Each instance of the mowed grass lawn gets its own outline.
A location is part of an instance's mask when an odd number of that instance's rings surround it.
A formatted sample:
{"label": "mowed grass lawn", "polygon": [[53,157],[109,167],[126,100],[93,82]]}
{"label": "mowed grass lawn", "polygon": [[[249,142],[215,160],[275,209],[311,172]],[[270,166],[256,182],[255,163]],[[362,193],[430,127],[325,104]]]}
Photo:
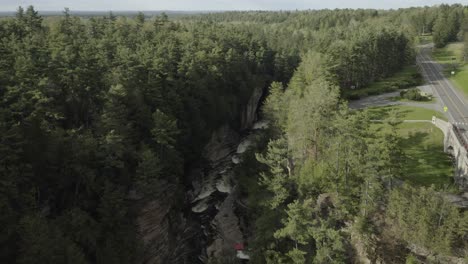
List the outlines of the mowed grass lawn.
{"label": "mowed grass lawn", "polygon": [[[434,49],[433,56],[436,61],[442,64],[449,64],[453,62],[461,62],[463,59],[463,50],[464,44],[461,42],[455,42],[457,43],[452,43],[448,44],[443,48]],[[452,58],[455,58],[455,61],[452,60]]]}
{"label": "mowed grass lawn", "polygon": [[[453,179],[453,168],[450,156],[443,151],[443,143],[444,137],[442,132],[431,123],[401,123],[398,127],[398,133],[401,137],[402,148],[405,154],[404,167],[404,175],[402,179],[416,185],[429,186],[433,184],[440,188],[452,185]],[[389,115],[391,111],[396,111],[397,115],[400,120],[431,120],[433,115],[442,118],[442,114],[436,111],[417,107],[401,106],[389,106],[387,107],[378,107],[369,109],[372,119],[378,120],[383,119]],[[377,131],[384,129],[384,125],[380,123],[374,123],[371,127]]]}
{"label": "mowed grass lawn", "polygon": [[466,66],[461,67],[456,71],[456,75],[451,77],[451,79],[456,85],[458,87],[468,96],[468,65],[464,65]]}
{"label": "mowed grass lawn", "polygon": [[447,119],[442,113],[437,111],[419,107],[400,105],[394,105],[396,106],[373,107],[368,109],[368,111],[372,120],[382,120],[390,116],[391,112],[394,111],[396,112],[396,116],[401,120],[432,120],[432,117],[435,116],[440,119],[447,120]]}
{"label": "mowed grass lawn", "polygon": [[402,179],[418,185],[429,186],[433,184],[439,187],[443,187],[447,185],[451,185],[453,181],[453,167],[451,157],[443,151],[444,146],[443,142],[444,138],[443,132],[430,123],[403,123],[399,125],[399,133],[402,138],[402,145],[405,155],[404,175]]}
{"label": "mowed grass lawn", "polygon": [[[464,44],[460,42],[452,43],[443,48],[434,50],[433,55],[434,59],[438,62],[444,65],[446,69],[446,74],[455,84],[458,88],[464,92],[464,94],[468,96],[468,64],[464,64],[463,52]],[[453,70],[453,62],[458,66],[453,77],[450,72]],[[455,60],[452,59],[455,58]]]}

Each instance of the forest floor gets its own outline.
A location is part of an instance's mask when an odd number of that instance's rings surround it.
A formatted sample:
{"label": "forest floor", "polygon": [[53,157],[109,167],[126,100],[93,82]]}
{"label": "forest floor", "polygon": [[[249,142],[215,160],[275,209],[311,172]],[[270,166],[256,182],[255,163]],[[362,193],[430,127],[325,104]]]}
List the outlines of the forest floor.
{"label": "forest floor", "polygon": [[[453,169],[451,157],[442,150],[444,149],[443,142],[444,136],[442,132],[430,123],[433,115],[446,120],[442,113],[430,109],[412,106],[398,105],[391,105],[393,106],[375,107],[369,108],[371,119],[378,120],[386,119],[391,111],[396,111],[398,118],[402,123],[398,125],[398,133],[401,137],[402,148],[405,153],[403,171],[405,176],[401,179],[417,185],[424,186],[429,186],[433,184],[440,188],[453,187]],[[376,131],[380,131],[385,128],[381,123],[376,123],[371,126]],[[415,122],[402,122],[404,121],[417,121]]]}

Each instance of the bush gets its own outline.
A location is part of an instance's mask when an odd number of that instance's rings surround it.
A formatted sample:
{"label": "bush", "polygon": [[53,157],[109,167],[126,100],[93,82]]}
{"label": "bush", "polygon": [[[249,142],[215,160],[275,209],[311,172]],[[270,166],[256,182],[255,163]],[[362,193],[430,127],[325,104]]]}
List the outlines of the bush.
{"label": "bush", "polygon": [[418,264],[419,262],[415,256],[411,254],[407,256],[405,264]]}
{"label": "bush", "polygon": [[412,73],[411,75],[412,79],[417,80],[422,80],[422,76],[421,73],[417,72],[416,73]]}
{"label": "bush", "polygon": [[349,100],[357,100],[361,99],[360,95],[353,93],[355,94],[348,94],[346,98]]}
{"label": "bush", "polygon": [[405,89],[410,87],[413,86],[411,81],[407,80],[404,80],[399,83],[399,88],[401,89]]}
{"label": "bush", "polygon": [[400,96],[403,98],[410,100],[417,101],[427,101],[429,98],[425,96],[421,95],[420,91],[417,89],[409,89],[411,90],[402,91],[400,92]]}
{"label": "bush", "polygon": [[349,100],[358,100],[362,98],[366,97],[373,94],[368,93],[366,90],[355,90],[348,92],[345,97]]}
{"label": "bush", "polygon": [[378,95],[384,92],[384,89],[376,89],[374,90],[369,90],[367,94],[370,96]]}

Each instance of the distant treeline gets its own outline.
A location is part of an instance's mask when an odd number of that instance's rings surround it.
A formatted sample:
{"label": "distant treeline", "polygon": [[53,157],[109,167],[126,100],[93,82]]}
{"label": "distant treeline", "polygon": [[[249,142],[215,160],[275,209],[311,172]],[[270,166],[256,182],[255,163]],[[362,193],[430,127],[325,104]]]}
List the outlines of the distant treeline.
{"label": "distant treeline", "polygon": [[[107,16],[111,14],[117,16],[134,17],[140,13],[144,14],[144,16],[148,18],[153,18],[165,14],[171,17],[178,17],[192,15],[210,13],[217,13],[212,11],[169,11],[171,10],[163,11],[157,11],[159,10],[151,11],[92,11],[88,11],[70,10],[69,13],[70,15],[77,16],[85,18],[96,17],[100,17]],[[37,11],[39,15],[44,17],[53,16],[62,16],[64,13],[64,11]],[[0,11],[0,17],[13,17],[16,15],[16,11]]]}

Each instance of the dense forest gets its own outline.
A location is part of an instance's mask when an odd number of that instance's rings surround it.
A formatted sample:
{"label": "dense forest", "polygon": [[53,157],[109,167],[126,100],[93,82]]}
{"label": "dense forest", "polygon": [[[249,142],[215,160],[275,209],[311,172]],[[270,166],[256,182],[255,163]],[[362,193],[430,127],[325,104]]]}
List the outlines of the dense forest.
{"label": "dense forest", "polygon": [[137,262],[138,244],[135,237],[133,208],[126,198],[131,189],[150,195],[155,185],[182,184],[185,165],[200,158],[200,149],[213,129],[225,122],[236,128],[241,129],[241,122],[237,114],[248,99],[253,87],[266,85],[275,79],[274,52],[262,42],[241,28],[200,23],[184,25],[170,22],[164,16],[148,22],[142,16],[132,19],[111,16],[86,20],[70,16],[66,11],[62,17],[45,20],[31,7],[24,11],[20,8],[15,18],[1,21],[1,120],[2,222],[1,257],[8,263],[16,261],[24,263],[82,263],[86,262],[127,263]]}
{"label": "dense forest", "polygon": [[145,197],[145,201],[168,195],[172,211],[188,214],[186,193],[190,186],[188,174],[193,165],[206,162],[202,152],[215,130],[225,125],[242,134],[250,129],[241,114],[256,89],[261,88],[263,104],[257,112],[271,124],[239,169],[241,193],[248,201],[248,237],[252,263],[353,263],[352,245],[358,239],[373,262],[404,263],[406,256],[390,252],[417,246],[438,254],[468,258],[468,214],[446,203],[436,188],[422,188],[406,185],[396,189],[393,182],[402,175],[401,165],[404,161],[392,117],[385,121],[386,132],[371,131],[369,113],[350,111],[342,95],[346,90],[363,88],[414,63],[418,35],[433,34],[436,46],[443,46],[450,41],[468,39],[468,6],[442,6],[393,10],[339,10],[276,12],[229,12],[171,17],[164,15],[148,17],[141,13],[134,17],[115,16],[87,17],[72,16],[67,8],[61,16],[43,17],[32,7],[18,9],[15,17],[0,19],[0,206],[1,210],[0,263],[145,263],[145,246],[139,234],[137,219],[143,203],[132,196]]}

